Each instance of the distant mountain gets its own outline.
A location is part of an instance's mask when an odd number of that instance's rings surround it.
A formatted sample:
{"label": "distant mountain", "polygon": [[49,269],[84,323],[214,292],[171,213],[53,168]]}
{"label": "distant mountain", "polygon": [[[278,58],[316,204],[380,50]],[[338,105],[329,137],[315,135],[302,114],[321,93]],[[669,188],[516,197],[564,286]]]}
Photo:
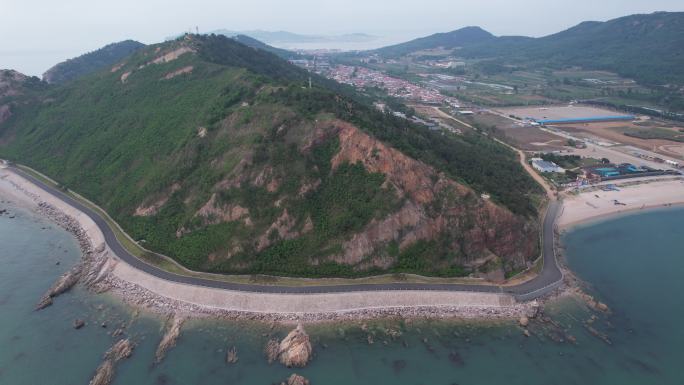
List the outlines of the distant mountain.
{"label": "distant mountain", "polygon": [[274,54],[282,58],[287,59],[292,59],[300,56],[296,53],[288,50],[278,48],[271,46],[251,37],[244,35],[237,35],[232,37],[232,39],[250,47],[263,50]]}
{"label": "distant mountain", "polygon": [[562,32],[536,39],[525,38],[511,39],[500,38],[482,45],[467,47],[458,53],[466,57],[501,57],[519,61],[535,61],[556,66],[580,66],[586,68],[608,70],[644,83],[659,85],[669,83],[684,84],[684,13],[657,12],[645,15],[632,15],[604,22],[585,22]]}
{"label": "distant mountain", "polygon": [[112,66],[125,57],[129,55],[133,52],[145,46],[145,45],[139,42],[131,40],[126,40],[120,42],[109,44],[95,51],[87,53],[78,57],[67,60],[52,67],[43,74],[43,80],[49,83],[60,83],[72,80],[97,71],[103,68]]}
{"label": "distant mountain", "polygon": [[361,33],[357,33],[337,35],[310,35],[300,34],[284,31],[265,31],[261,30],[243,31],[234,31],[222,29],[210,32],[227,36],[232,37],[239,35],[245,35],[268,44],[285,44],[308,43],[333,42],[364,42],[373,40],[377,37],[370,35]]}
{"label": "distant mountain", "polygon": [[455,54],[467,58],[487,58],[517,64],[547,65],[556,67],[579,66],[589,69],[608,70],[644,83],[660,85],[668,83],[684,84],[684,13],[657,12],[650,14],[631,15],[604,22],[584,22],[567,30],[551,35],[539,38],[520,37],[516,36],[494,37],[478,28],[474,29],[472,37],[450,41],[447,37],[457,35],[460,30],[445,34],[439,34],[397,45],[380,49],[375,52],[388,56],[399,56],[427,48],[443,47],[450,48],[461,47]]}
{"label": "distant mountain", "polygon": [[496,40],[495,36],[479,27],[467,27],[450,32],[433,34],[429,36],[412,40],[408,42],[398,44],[381,48],[373,51],[384,56],[393,57],[406,55],[411,53],[428,49],[442,48],[451,49]]}
{"label": "distant mountain", "polygon": [[[516,153],[480,134],[446,135],[380,111],[354,90],[309,73],[264,50],[251,48],[222,35],[187,35],[179,39],[139,49],[116,64],[74,81],[50,86],[10,106],[11,117],[0,125],[0,157],[32,166],[104,207],[134,239],[144,239],[146,248],[165,253],[189,268],[220,273],[265,274],[309,276],[356,276],[386,272],[412,272],[451,276],[495,270],[510,273],[527,268],[539,255],[539,229],[536,212],[540,189],[519,164]],[[7,84],[24,83],[26,79],[9,72]]]}

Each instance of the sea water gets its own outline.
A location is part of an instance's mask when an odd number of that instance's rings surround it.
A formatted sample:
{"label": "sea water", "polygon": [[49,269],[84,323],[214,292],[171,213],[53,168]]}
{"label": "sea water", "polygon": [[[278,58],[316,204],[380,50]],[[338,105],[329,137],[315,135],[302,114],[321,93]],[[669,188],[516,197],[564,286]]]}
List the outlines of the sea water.
{"label": "sea water", "polygon": [[[525,337],[515,322],[466,322],[392,319],[368,322],[364,332],[359,323],[313,325],[307,326],[314,348],[314,358],[306,368],[288,369],[277,363],[268,364],[262,350],[270,336],[283,337],[288,328],[244,321],[196,320],[187,322],[177,344],[160,364],[154,364],[155,349],[163,333],[164,320],[131,309],[110,296],[92,294],[79,287],[55,299],[53,306],[34,312],[35,304],[53,282],[80,259],[77,242],[64,230],[26,210],[3,203],[15,217],[0,216],[0,384],[17,385],[87,384],[105,351],[118,339],[110,333],[123,326],[127,337],[137,344],[132,357],[118,364],[114,384],[278,384],[294,372],[305,376],[314,384],[427,384],[683,384],[684,308],[684,210],[680,209],[636,214],[579,228],[563,236],[568,264],[586,283],[588,291],[609,306],[613,314],[594,313],[574,299],[561,300],[547,306],[552,322],[534,322],[530,327],[531,337]],[[588,332],[586,321],[594,314],[598,317],[590,326],[609,337],[610,345]],[[239,359],[234,365],[225,363],[226,351],[235,345]],[[76,317],[86,321],[86,326],[76,331],[71,325]],[[386,329],[400,330],[401,336],[390,337]],[[576,343],[568,343],[568,335],[576,339]]]}

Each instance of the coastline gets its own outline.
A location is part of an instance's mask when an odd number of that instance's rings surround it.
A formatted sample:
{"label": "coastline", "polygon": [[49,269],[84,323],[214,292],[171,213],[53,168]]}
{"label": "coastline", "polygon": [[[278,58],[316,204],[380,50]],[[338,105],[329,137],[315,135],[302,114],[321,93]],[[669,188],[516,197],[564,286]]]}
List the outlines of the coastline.
{"label": "coastline", "polygon": [[[680,177],[671,179],[632,183],[628,181],[614,184],[620,191],[606,191],[599,189],[591,189],[575,195],[564,194],[562,210],[557,220],[557,226],[560,231],[568,231],[575,227],[589,225],[616,218],[625,215],[631,215],[641,212],[680,207],[684,204],[684,178]],[[616,200],[621,204],[615,204]]]}
{"label": "coastline", "polygon": [[133,268],[117,258],[104,242],[104,236],[97,226],[88,216],[40,189],[24,178],[6,169],[0,168],[0,195],[7,197],[36,212],[47,217],[66,229],[75,236],[81,245],[86,270],[91,277],[90,288],[97,292],[109,291],[126,303],[161,315],[178,314],[195,317],[213,317],[284,322],[304,322],[339,321],[393,317],[416,318],[485,320],[500,319],[513,319],[537,313],[539,305],[536,301],[519,303],[510,294],[445,291],[427,291],[419,290],[356,292],[313,294],[252,293],[189,285],[166,281]]}

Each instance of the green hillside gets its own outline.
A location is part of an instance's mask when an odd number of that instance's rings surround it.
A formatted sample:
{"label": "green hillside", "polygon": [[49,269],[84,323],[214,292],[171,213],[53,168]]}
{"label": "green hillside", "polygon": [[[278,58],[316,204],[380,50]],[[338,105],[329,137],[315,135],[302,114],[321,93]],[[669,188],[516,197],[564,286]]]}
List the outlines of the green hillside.
{"label": "green hillside", "polygon": [[99,49],[65,61],[58,64],[52,67],[43,74],[43,80],[49,83],[63,83],[84,76],[111,66],[140,48],[144,47],[144,44],[131,40],[126,40],[120,42],[109,44]]}
{"label": "green hillside", "polygon": [[444,33],[439,33],[416,39],[407,42],[385,47],[375,50],[374,52],[387,57],[396,57],[405,55],[422,50],[439,48],[441,47],[449,49],[477,44],[489,41],[495,39],[494,35],[478,27],[466,27],[461,29]]}
{"label": "green hillside", "polygon": [[[461,57],[475,59],[491,59],[507,64],[564,68],[572,66],[579,66],[588,69],[607,70],[649,85],[684,84],[684,12],[657,12],[650,14],[633,15],[602,22],[584,22],[570,29],[551,35],[539,38],[511,36],[495,37],[477,28],[459,30],[444,34],[438,34],[397,45],[380,49],[375,52],[388,56],[399,56],[426,49],[441,47],[456,49],[453,54]],[[450,35],[461,38],[449,40]]]}
{"label": "green hillside", "polygon": [[[354,276],[386,271],[407,271],[438,275],[461,275],[479,268],[466,263],[477,260],[491,261],[508,272],[517,271],[538,255],[536,212],[540,189],[518,164],[514,152],[480,135],[451,136],[433,132],[380,112],[349,89],[315,76],[313,89],[307,88],[309,74],[268,52],[257,50],[225,37],[188,35],[175,41],[144,47],[115,66],[59,86],[52,86],[35,96],[32,103],[13,103],[11,116],[0,127],[0,156],[32,166],[104,207],[133,236],[147,247],[166,254],[193,269],[229,273],[262,273],[308,276]],[[492,196],[492,202],[479,198],[484,191]]]}

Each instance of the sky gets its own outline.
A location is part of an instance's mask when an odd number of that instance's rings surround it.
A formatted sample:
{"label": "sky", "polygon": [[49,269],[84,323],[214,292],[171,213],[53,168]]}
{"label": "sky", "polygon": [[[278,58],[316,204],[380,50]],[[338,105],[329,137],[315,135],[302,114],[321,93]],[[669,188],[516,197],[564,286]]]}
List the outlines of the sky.
{"label": "sky", "polygon": [[197,27],[201,33],[219,29],[242,30],[282,30],[306,34],[366,33],[381,37],[376,42],[380,45],[398,42],[437,32],[444,32],[472,25],[479,26],[497,35],[516,35],[541,36],[557,32],[587,20],[601,21],[636,13],[650,13],[656,11],[684,11],[684,1],[680,0],[381,0],[182,0],[0,0],[0,68],[11,68],[30,75],[39,75],[57,62],[94,50],[111,42],[132,39],[147,43],[161,42],[166,38]]}

